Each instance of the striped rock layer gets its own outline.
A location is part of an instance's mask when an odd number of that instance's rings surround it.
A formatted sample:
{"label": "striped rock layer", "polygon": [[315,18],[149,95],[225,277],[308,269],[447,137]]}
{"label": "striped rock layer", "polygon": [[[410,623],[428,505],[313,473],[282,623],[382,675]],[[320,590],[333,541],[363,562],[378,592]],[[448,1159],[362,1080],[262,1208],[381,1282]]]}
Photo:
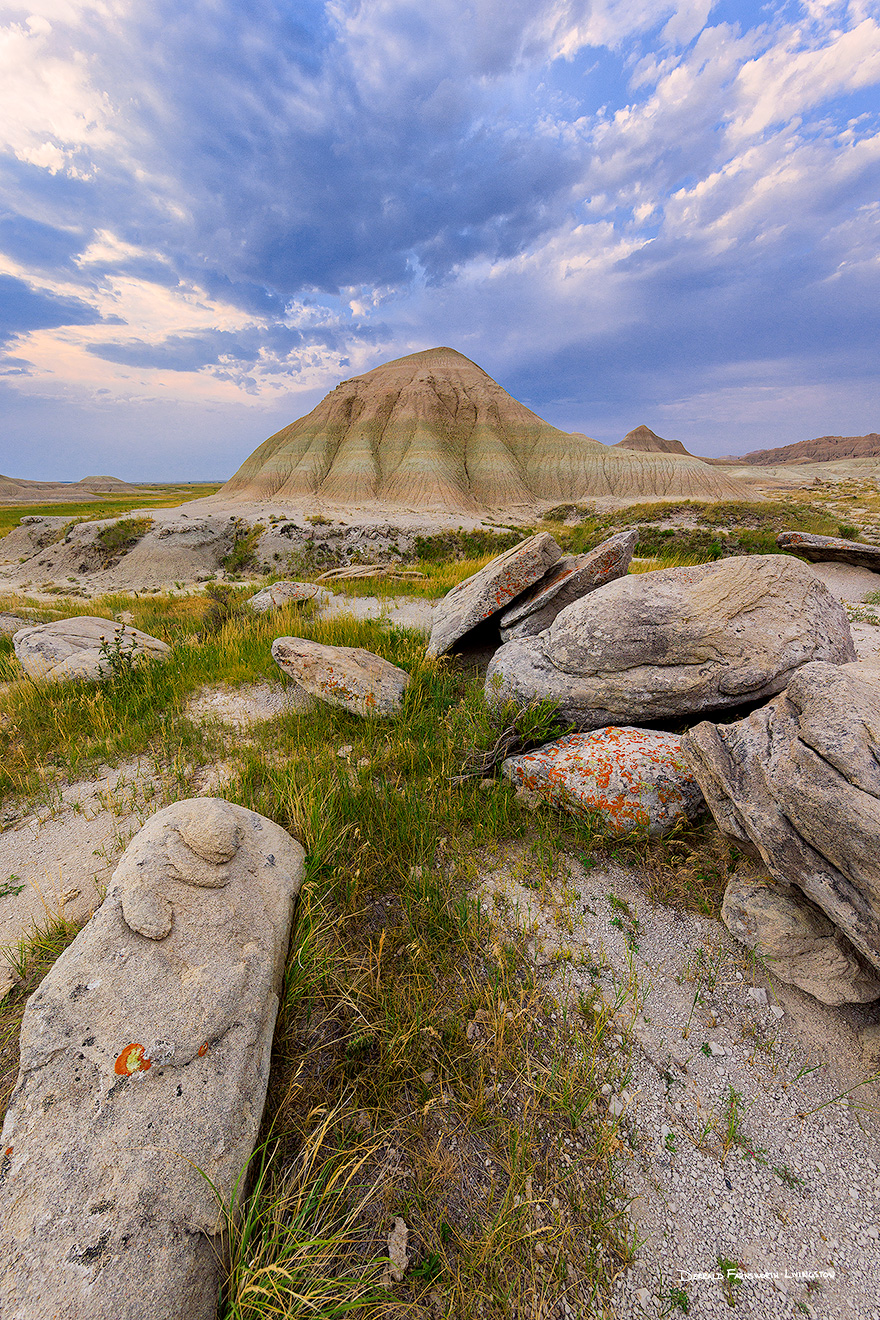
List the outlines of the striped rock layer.
{"label": "striped rock layer", "polygon": [[338,506],[366,502],[470,512],[602,496],[691,496],[701,498],[742,497],[743,489],[734,479],[691,456],[665,453],[640,453],[602,445],[586,436],[558,431],[512,397],[475,363],[452,349],[443,347],[408,355],[338,385],[312,412],[270,437],[251,455],[217,495],[252,501],[315,498]]}

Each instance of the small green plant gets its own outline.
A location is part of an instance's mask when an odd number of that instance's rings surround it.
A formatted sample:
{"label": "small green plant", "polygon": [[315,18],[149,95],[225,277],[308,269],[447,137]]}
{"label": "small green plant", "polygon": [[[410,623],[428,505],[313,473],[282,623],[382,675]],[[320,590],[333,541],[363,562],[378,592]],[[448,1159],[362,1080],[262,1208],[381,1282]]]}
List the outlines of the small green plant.
{"label": "small green plant", "polygon": [[24,883],[20,883],[20,877],[13,873],[8,877],[7,881],[0,885],[0,898],[12,896],[16,896],[22,892],[25,887]]}
{"label": "small green plant", "polygon": [[772,1172],[788,1187],[793,1190],[805,1186],[805,1180],[801,1178],[789,1169],[787,1165],[780,1166],[772,1166]]}
{"label": "small green plant", "polygon": [[859,530],[854,524],[842,523],[838,527],[838,533],[841,538],[851,540],[857,540],[859,536]]}
{"label": "small green plant", "polygon": [[684,1314],[689,1314],[690,1306],[688,1295],[682,1287],[673,1285],[660,1293],[659,1298],[661,1305],[661,1317],[669,1317],[675,1310]]}
{"label": "small green plant", "polygon": [[677,1141],[676,1134],[671,1130],[666,1133],[664,1140],[665,1149],[672,1154],[677,1154]]}
{"label": "small green plant", "polygon": [[152,525],[153,518],[146,516],[122,519],[101,530],[96,539],[104,554],[105,565],[110,565],[134,546],[146,533]]}
{"label": "small green plant", "polygon": [[115,631],[112,639],[105,638],[102,642],[99,651],[101,658],[99,667],[102,677],[116,681],[123,680],[131,675],[135,667],[135,639],[130,636],[126,641],[124,625],[120,624]]}
{"label": "small green plant", "polygon": [[742,1286],[742,1280],[739,1264],[723,1256],[719,1253],[717,1257],[717,1264],[722,1277],[724,1295],[729,1307],[737,1306],[738,1296],[736,1290]]}
{"label": "small green plant", "polygon": [[306,516],[306,521],[310,524],[314,526],[330,525],[331,519],[319,513]]}
{"label": "small green plant", "polygon": [[238,520],[235,525],[233,544],[230,550],[221,562],[224,569],[231,574],[239,574],[254,564],[256,552],[260,538],[265,529],[261,523],[250,526]]}

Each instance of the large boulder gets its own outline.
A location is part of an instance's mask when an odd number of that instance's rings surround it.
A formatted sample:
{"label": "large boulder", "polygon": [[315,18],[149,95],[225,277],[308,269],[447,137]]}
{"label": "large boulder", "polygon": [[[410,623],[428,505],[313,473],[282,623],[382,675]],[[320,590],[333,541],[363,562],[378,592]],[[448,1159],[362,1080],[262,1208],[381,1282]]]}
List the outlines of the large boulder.
{"label": "large boulder", "polygon": [[679,738],[674,734],[653,730],[623,727],[570,735],[527,753],[506,759],[501,772],[516,785],[555,805],[577,812],[596,812],[604,818],[613,832],[625,834],[637,828],[654,835],[663,835],[680,823],[696,819],[705,807],[699,787],[682,759]]}
{"label": "large boulder", "polygon": [[499,621],[503,641],[536,635],[547,628],[564,608],[603,585],[626,574],[638,537],[638,531],[631,530],[616,534],[587,554],[576,556],[565,556],[550,568],[541,580],[521,594],[509,608],[502,613]]}
{"label": "large boulder", "polygon": [[777,543],[781,549],[815,562],[842,562],[865,568],[880,573],[880,546],[795,531],[786,531],[777,535]]}
{"label": "large boulder", "polygon": [[21,629],[12,636],[15,654],[28,675],[35,679],[62,681],[77,679],[96,682],[111,676],[116,666],[143,659],[165,659],[171,654],[170,647],[163,642],[135,628],[100,617],[79,616]]}
{"label": "large boulder", "polygon": [[272,655],[279,667],[309,696],[362,715],[385,716],[399,712],[403,695],[410,681],[408,674],[388,661],[364,649],[329,645],[295,637],[281,637],[272,644]]}
{"label": "large boulder", "polygon": [[797,888],[780,884],[767,875],[754,872],[745,866],[733,875],[727,885],[722,907],[722,919],[732,934],[758,955],[762,965],[782,981],[794,985],[827,1005],[870,1002],[880,998],[880,978],[822,911]]}
{"label": "large boulder", "polygon": [[293,581],[277,581],[250,597],[247,603],[250,609],[260,614],[294,603],[303,602],[316,596],[321,590],[316,584]]}
{"label": "large boulder", "polygon": [[873,967],[880,968],[880,673],[859,666],[812,663],[793,674],[784,694],[730,726],[701,722],[682,737],[683,752],[721,831],[747,851],[759,855],[775,880],[782,885],[795,884],[837,926]]}
{"label": "large boulder", "polygon": [[21,1068],[2,1131],[3,1158],[0,1167],[0,1314],[9,1320],[119,1320],[214,1320],[222,1249],[216,1193],[228,1203],[250,1158],[260,1126],[295,895],[301,882],[304,850],[271,820],[217,799],[195,799],[159,811],[134,838],[116,869],[107,898],[28,1001],[21,1030]]}
{"label": "large boulder", "polygon": [[549,533],[538,533],[498,556],[472,576],[453,588],[435,607],[428,649],[428,655],[438,656],[446,653],[469,632],[479,624],[502,610],[524,591],[543,578],[549,568],[559,560],[562,553],[558,544]]}
{"label": "large boulder", "polygon": [[753,703],[781,691],[797,668],[816,659],[838,664],[856,659],[845,609],[807,565],[790,556],[774,555],[734,558],[710,564],[628,576],[607,584],[562,611],[547,630],[535,637],[505,643],[494,655],[487,672],[486,695],[492,705],[512,702],[521,707],[544,698],[558,703],[563,716],[583,731],[618,724],[651,724]]}

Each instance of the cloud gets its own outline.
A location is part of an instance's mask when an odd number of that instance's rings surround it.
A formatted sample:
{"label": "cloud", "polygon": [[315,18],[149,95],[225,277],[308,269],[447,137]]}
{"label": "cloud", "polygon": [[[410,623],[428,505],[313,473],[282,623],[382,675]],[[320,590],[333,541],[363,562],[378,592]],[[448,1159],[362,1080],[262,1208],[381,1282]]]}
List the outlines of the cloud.
{"label": "cloud", "polygon": [[681,400],[731,399],[731,369],[744,390],[752,372],[755,400],[770,398],[761,363],[785,380],[866,379],[868,346],[876,332],[880,27],[865,5],[806,0],[767,12],[734,0],[435,0],[305,0],[301,3],[176,0],[41,0],[10,6],[0,56],[0,247],[7,276],[44,303],[11,305],[9,331],[28,374],[13,378],[21,394],[86,408],[110,398],[272,411],[289,395],[291,412],[317,388],[415,348],[448,341],[527,390],[533,407],[581,407],[577,430],[636,402],[674,410]]}
{"label": "cloud", "polygon": [[93,325],[101,320],[99,313],[85,302],[74,298],[66,298],[31,288],[23,281],[12,276],[0,274],[0,342],[9,342],[32,331],[49,327]]}

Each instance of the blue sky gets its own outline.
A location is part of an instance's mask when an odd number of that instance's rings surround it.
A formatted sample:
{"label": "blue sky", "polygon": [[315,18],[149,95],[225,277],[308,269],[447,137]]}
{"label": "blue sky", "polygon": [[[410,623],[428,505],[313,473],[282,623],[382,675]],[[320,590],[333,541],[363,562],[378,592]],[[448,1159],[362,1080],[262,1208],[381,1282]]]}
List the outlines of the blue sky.
{"label": "blue sky", "polygon": [[707,455],[880,429],[877,352],[880,299],[880,26],[877,3],[800,0],[761,6],[752,0],[547,0],[37,0],[33,4],[0,3],[0,472],[23,477],[69,479],[99,471],[139,480],[225,478],[264,437],[308,410],[340,380],[414,350],[447,343],[465,353],[550,422],[613,443],[640,422]]}

